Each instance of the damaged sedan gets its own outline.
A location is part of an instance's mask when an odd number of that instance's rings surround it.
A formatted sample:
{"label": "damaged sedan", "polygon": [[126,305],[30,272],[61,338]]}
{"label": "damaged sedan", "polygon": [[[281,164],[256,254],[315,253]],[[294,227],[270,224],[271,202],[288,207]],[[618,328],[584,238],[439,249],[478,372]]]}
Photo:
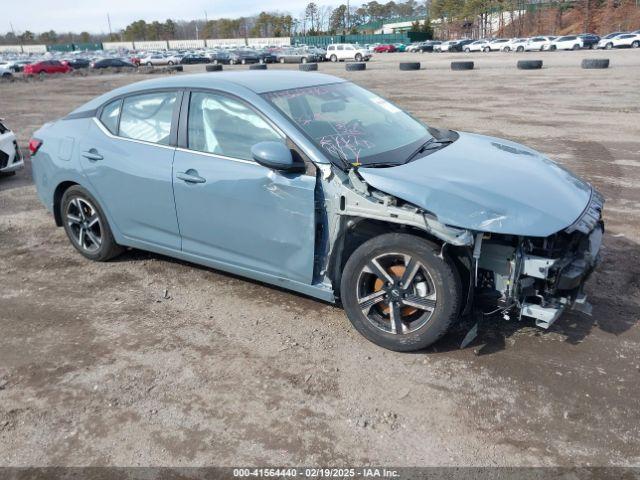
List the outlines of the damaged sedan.
{"label": "damaged sedan", "polygon": [[156,252],[261,281],[342,305],[353,326],[369,340],[392,351],[420,350],[437,341],[461,318],[531,318],[540,328],[548,328],[568,308],[589,309],[582,286],[598,263],[604,228],[602,218],[603,198],[593,187],[536,151],[508,140],[429,127],[388,101],[352,83],[324,74],[284,71],[254,71],[169,77],[128,85],[90,101],[67,116],[38,130],[31,141],[33,173],[40,198],[80,253],[91,260],[108,261],[128,247]]}

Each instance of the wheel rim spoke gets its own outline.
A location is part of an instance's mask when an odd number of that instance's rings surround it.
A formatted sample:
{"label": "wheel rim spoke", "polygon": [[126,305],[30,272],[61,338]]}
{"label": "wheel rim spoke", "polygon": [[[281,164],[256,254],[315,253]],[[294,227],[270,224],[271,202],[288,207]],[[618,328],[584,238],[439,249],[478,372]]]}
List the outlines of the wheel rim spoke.
{"label": "wheel rim spoke", "polygon": [[398,302],[391,302],[390,305],[390,314],[389,312],[390,317],[392,333],[396,334],[403,333],[406,329],[406,327],[402,321],[401,311],[400,310],[400,306]]}
{"label": "wheel rim spoke", "polygon": [[384,290],[381,290],[359,299],[359,303],[360,307],[365,314],[368,314],[369,310],[375,305],[383,301],[386,293]]}
{"label": "wheel rim spoke", "polygon": [[83,248],[85,248],[84,239],[84,227],[81,226],[79,229],[78,237],[78,241],[79,245]]}
{"label": "wheel rim spoke", "polygon": [[409,257],[409,261],[406,262],[406,266],[405,271],[402,277],[401,282],[402,286],[407,287],[412,283],[421,265],[413,257]]}
{"label": "wheel rim spoke", "polygon": [[402,300],[401,302],[403,305],[416,308],[430,312],[434,311],[436,304],[435,293],[428,296],[422,297],[412,294],[407,294]]}
{"label": "wheel rim spoke", "polygon": [[97,247],[99,247],[101,244],[101,239],[94,234],[91,230],[86,230],[86,236],[88,236],[92,243]]}
{"label": "wheel rim spoke", "polygon": [[394,283],[394,280],[385,269],[381,266],[379,262],[374,258],[367,264],[367,268],[375,275],[386,282],[390,283]]}
{"label": "wheel rim spoke", "polygon": [[69,224],[78,224],[82,221],[81,220],[80,218],[76,216],[71,214],[67,214],[67,219],[69,222]]}
{"label": "wheel rim spoke", "polygon": [[99,217],[95,214],[94,214],[87,220],[88,224],[89,229],[90,228],[97,224],[99,221]]}

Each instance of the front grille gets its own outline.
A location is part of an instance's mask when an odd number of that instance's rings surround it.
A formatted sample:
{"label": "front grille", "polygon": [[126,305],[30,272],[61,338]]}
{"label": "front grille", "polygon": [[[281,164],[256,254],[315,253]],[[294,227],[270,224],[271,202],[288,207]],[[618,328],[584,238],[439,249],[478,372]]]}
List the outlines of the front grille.
{"label": "front grille", "polygon": [[578,231],[585,234],[589,234],[602,219],[602,212],[604,204],[604,199],[602,195],[594,189],[592,189],[592,194],[589,202],[585,210],[577,220],[565,230],[568,233],[572,233]]}

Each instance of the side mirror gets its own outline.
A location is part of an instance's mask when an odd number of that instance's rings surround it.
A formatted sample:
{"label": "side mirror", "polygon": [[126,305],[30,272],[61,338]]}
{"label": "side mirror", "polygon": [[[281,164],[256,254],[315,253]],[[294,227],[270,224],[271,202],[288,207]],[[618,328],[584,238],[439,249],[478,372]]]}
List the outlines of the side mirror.
{"label": "side mirror", "polygon": [[273,141],[263,141],[252,146],[251,151],[253,159],[259,164],[271,169],[290,172],[300,170],[299,162],[295,162],[290,149],[284,143]]}

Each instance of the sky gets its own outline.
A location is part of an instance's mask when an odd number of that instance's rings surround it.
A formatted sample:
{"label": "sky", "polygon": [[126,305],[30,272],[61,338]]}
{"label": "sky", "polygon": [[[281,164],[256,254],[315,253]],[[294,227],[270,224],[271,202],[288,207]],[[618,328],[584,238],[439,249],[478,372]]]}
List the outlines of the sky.
{"label": "sky", "polygon": [[[118,31],[133,21],[140,19],[147,21],[163,21],[169,18],[177,20],[205,19],[205,10],[209,19],[255,15],[262,10],[288,12],[296,17],[304,10],[307,0],[181,0],[177,1],[157,0],[2,0],[0,20],[0,33],[10,32],[10,22],[17,34],[27,30],[38,33],[49,30],[100,33],[108,33],[107,13],[109,13],[113,31]],[[345,0],[315,0],[320,4],[336,6]]]}

